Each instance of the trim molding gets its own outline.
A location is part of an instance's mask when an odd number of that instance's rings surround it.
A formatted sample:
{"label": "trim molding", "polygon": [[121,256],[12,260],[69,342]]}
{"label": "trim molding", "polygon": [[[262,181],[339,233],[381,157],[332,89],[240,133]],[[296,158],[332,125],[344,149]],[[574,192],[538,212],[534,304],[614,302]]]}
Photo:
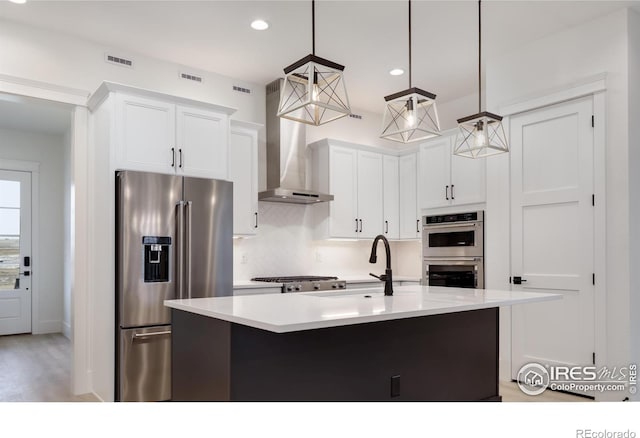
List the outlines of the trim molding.
{"label": "trim molding", "polygon": [[86,106],[90,92],[86,91],[57,85],[33,80],[0,74],[0,92],[30,97],[81,106]]}
{"label": "trim molding", "polygon": [[518,98],[514,101],[505,103],[499,106],[499,113],[504,116],[509,116],[547,106],[564,102],[570,100],[595,94],[606,90],[606,73],[602,73],[597,75],[589,77],[569,85],[557,88],[546,90],[542,92]]}

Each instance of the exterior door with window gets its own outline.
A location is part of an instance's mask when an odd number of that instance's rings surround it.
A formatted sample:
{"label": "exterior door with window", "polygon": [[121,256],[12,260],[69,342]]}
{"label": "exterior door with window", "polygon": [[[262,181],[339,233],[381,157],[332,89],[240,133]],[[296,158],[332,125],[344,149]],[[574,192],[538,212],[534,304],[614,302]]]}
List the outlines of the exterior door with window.
{"label": "exterior door with window", "polygon": [[27,172],[0,170],[0,335],[7,335],[31,332],[31,187],[31,174]]}
{"label": "exterior door with window", "polygon": [[512,308],[512,378],[516,378],[519,368],[527,363],[534,362],[550,366],[574,366],[591,365],[594,351],[594,286],[591,281],[594,270],[594,213],[592,203],[594,180],[594,140],[592,123],[593,103],[591,96],[514,116],[511,120],[512,262],[513,289],[535,292],[550,292],[562,294],[563,300]]}

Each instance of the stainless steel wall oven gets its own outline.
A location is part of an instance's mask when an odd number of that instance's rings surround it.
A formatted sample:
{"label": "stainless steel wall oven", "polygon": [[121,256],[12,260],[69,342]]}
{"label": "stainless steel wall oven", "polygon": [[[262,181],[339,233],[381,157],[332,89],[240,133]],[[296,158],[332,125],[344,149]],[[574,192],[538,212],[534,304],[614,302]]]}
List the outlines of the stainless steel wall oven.
{"label": "stainless steel wall oven", "polygon": [[428,216],[423,216],[423,258],[422,281],[424,285],[452,287],[484,288],[484,211],[477,211],[468,213]]}

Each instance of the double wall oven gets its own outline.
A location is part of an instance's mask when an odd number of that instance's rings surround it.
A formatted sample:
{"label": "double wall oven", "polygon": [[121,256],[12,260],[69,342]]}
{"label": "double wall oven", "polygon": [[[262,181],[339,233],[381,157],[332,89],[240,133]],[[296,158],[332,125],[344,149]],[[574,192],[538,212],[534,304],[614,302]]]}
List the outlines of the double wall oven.
{"label": "double wall oven", "polygon": [[477,288],[484,288],[484,211],[465,213],[428,216],[424,216],[422,221],[423,231],[423,250],[422,281],[424,285],[452,287]]}

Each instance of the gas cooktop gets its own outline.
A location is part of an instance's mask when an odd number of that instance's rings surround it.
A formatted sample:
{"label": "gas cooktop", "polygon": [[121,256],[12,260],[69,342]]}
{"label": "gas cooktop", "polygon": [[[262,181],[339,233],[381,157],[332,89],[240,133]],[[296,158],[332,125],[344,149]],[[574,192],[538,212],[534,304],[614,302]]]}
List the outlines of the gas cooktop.
{"label": "gas cooktop", "polygon": [[346,289],[346,281],[342,280],[338,280],[338,277],[332,276],[284,276],[280,277],[258,277],[252,278],[252,281],[257,281],[283,283],[282,289],[282,293],[314,291],[321,290]]}

